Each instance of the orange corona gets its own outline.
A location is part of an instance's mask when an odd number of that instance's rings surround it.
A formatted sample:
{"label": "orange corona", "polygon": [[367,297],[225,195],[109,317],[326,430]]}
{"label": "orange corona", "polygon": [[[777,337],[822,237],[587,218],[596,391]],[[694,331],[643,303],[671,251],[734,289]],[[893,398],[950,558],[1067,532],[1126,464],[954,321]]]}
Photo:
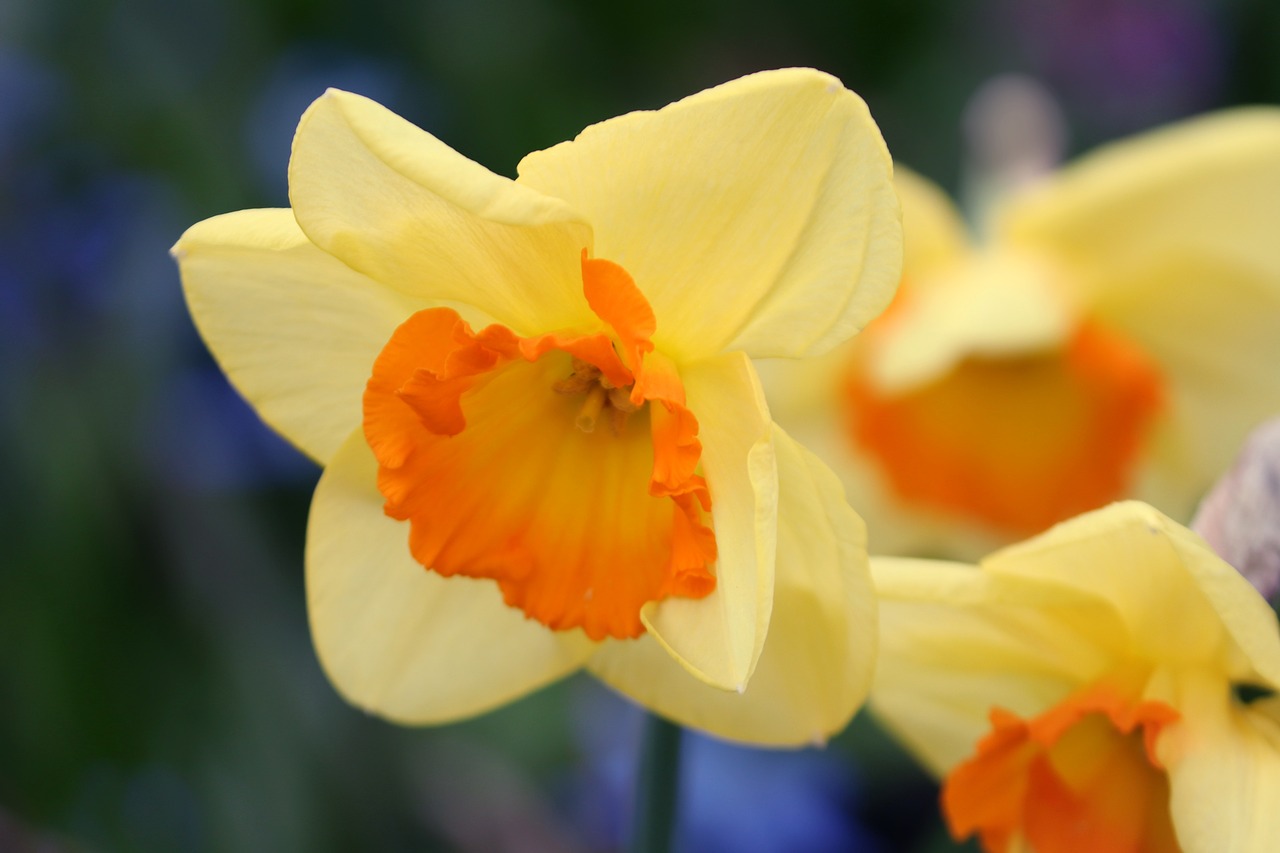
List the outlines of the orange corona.
{"label": "orange corona", "polygon": [[1129,702],[1107,684],[1097,684],[1073,695],[1029,722],[999,708],[991,711],[992,731],[978,744],[976,754],[951,772],[943,785],[942,806],[953,835],[958,841],[977,832],[986,853],[1006,853],[1016,836],[1024,838],[1037,853],[1179,853],[1170,814],[1168,778],[1155,754],[1155,742],[1162,728],[1180,719],[1178,713],[1162,702]]}
{"label": "orange corona", "polygon": [[657,324],[648,302],[622,266],[588,256],[582,252],[583,294],[606,330],[586,333],[560,331],[524,338],[497,324],[475,331],[448,307],[418,311],[396,330],[378,358],[364,396],[364,434],[379,463],[378,482],[388,516],[410,522],[409,545],[416,561],[444,576],[459,575],[496,580],[507,603],[555,630],[580,628],[593,640],[636,637],[645,631],[639,614],[643,604],[670,596],[703,597],[714,589],[715,538],[709,523],[710,495],[699,469],[701,450],[696,416],[688,410],[679,373],[650,343]]}
{"label": "orange corona", "polygon": [[947,374],[919,388],[895,395],[877,390],[865,359],[856,359],[845,386],[854,440],[875,458],[886,479],[903,499],[961,515],[1011,533],[1028,534],[1121,497],[1130,483],[1137,457],[1165,398],[1163,374],[1140,349],[1093,322],[1084,321],[1060,350],[1020,357],[965,359]]}

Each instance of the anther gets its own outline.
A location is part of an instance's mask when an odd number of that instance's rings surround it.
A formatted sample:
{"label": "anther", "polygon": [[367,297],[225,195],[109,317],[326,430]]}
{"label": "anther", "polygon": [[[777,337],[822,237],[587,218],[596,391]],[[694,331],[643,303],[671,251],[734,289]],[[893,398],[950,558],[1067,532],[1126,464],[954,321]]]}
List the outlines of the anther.
{"label": "anther", "polygon": [[573,374],[567,378],[555,381],[552,385],[552,390],[561,394],[575,394],[583,392],[596,383],[590,378],[582,376],[577,374]]}
{"label": "anther", "polygon": [[609,388],[608,401],[612,407],[625,414],[629,414],[638,410],[639,406],[632,402],[630,388],[618,388]]}
{"label": "anther", "polygon": [[574,357],[571,364],[572,372],[569,377],[557,381],[552,384],[552,388],[556,393],[571,394],[581,393],[597,383],[601,376],[601,372],[599,368],[587,361]]}

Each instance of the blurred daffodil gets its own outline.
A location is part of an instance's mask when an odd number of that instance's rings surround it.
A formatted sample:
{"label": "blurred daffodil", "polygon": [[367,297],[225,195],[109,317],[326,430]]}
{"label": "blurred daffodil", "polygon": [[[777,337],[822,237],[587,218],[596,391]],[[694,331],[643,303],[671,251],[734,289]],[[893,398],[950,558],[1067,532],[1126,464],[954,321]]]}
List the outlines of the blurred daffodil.
{"label": "blurred daffodil", "polygon": [[943,781],[942,807],[956,839],[976,834],[990,853],[1028,847],[1038,853],[1077,851],[1224,853],[1280,850],[1280,824],[1273,807],[1280,795],[1280,641],[1275,613],[1247,581],[1194,534],[1143,503],[1129,502],[1109,506],[1059,525],[1041,536],[995,553],[977,566],[889,557],[872,559],[874,581],[881,596],[882,655],[870,701],[877,714]]}
{"label": "blurred daffodil", "polygon": [[302,116],[290,160],[290,209],[237,212],[198,223],[175,246],[192,315],[219,363],[264,419],[326,467],[313,500],[307,543],[307,592],[314,642],[330,679],[351,702],[401,722],[442,722],[482,712],[582,667],[657,712],[725,737],[780,745],[812,741],[842,727],[866,693],[876,630],[861,527],[832,473],[772,423],[750,357],[819,354],[848,338],[889,302],[900,275],[901,235],[887,152],[864,104],[832,77],[807,69],[748,76],[652,112],[633,113],[590,127],[574,140],[525,157],[515,181],[497,176],[367,99],[331,90]]}
{"label": "blurred daffodil", "polygon": [[1280,243],[1273,232],[1280,217],[1280,110],[1257,108],[1212,115],[1109,146],[1004,201],[992,212],[989,238],[974,246],[951,203],[925,179],[899,170],[896,181],[903,205],[906,251],[902,291],[889,311],[852,344],[818,363],[767,365],[762,372],[776,419],[841,473],[855,508],[867,516],[876,553],[974,554],[1124,496],[1140,497],[1185,522],[1200,494],[1227,465],[1249,428],[1280,409]]}

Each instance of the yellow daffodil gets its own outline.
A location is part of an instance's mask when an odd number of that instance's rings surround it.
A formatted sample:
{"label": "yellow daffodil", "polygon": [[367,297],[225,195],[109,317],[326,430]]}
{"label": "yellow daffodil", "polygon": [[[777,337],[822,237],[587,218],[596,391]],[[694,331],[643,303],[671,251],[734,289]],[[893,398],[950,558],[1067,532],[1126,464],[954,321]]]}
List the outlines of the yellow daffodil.
{"label": "yellow daffodil", "polygon": [[847,507],[835,475],[772,423],[750,357],[817,354],[842,342],[888,304],[900,276],[900,223],[887,152],[863,102],[833,78],[808,69],[750,75],[652,112],[631,113],[588,128],[574,140],[524,157],[514,181],[495,175],[367,99],[331,90],[307,110],[296,133],[289,172],[291,209],[244,211],[199,222],[175,246],[191,313],[229,378],[269,423],[324,466],[307,529],[307,594],[314,644],[332,682],[352,703],[398,721],[431,724],[478,714],[583,667],[658,713],[729,738],[773,744],[808,743],[842,727],[866,694],[876,629],[860,519]]}
{"label": "yellow daffodil", "polygon": [[903,287],[892,308],[850,346],[817,364],[770,365],[761,373],[777,420],[842,474],[853,506],[869,520],[873,552],[969,556],[1125,496],[1141,498],[1185,522],[1198,498],[1228,464],[1249,428],[1280,409],[1280,241],[1280,110],[1254,107],[1205,117],[1106,147],[998,205],[986,240],[975,246],[946,196],[922,178],[898,170],[906,241]]}
{"label": "yellow daffodil", "polygon": [[1037,853],[1164,853],[1267,853],[1280,849],[1280,823],[1273,806],[1280,798],[1280,640],[1275,613],[1252,586],[1193,533],[1143,503],[1119,503],[1066,522],[1024,543],[1001,550],[975,566],[904,558],[872,558],[873,577],[881,599],[881,656],[870,706],[932,770],[944,779],[941,806],[957,839],[976,834],[990,853],[1029,847]]}

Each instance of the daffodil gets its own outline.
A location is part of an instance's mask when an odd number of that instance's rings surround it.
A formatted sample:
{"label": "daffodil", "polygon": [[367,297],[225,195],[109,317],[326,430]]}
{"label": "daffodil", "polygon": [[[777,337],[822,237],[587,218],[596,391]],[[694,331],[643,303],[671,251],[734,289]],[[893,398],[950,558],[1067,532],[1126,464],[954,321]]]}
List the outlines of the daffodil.
{"label": "daffodil", "polygon": [[750,358],[821,353],[853,334],[889,302],[900,275],[900,221],[886,149],[862,101],[830,76],[809,69],[750,75],[651,112],[636,112],[589,127],[574,140],[524,157],[514,181],[495,175],[370,100],[331,90],[309,107],[298,127],[289,168],[291,209],[244,211],[199,222],[175,246],[192,316],[228,376],[268,423],[324,466],[309,518],[306,557],[308,607],[316,651],[333,684],[354,704],[403,723],[439,723],[483,712],[583,667],[657,713],[728,738],[781,745],[819,740],[844,725],[868,689],[876,628],[862,529],[831,472],[772,423]]}
{"label": "daffodil", "polygon": [[785,428],[825,458],[842,476],[854,507],[869,520],[873,552],[970,556],[1122,497],[1141,498],[1185,522],[1201,494],[1227,466],[1249,429],[1280,409],[1280,243],[1274,236],[1280,213],[1280,110],[1254,107],[1212,115],[1113,144],[997,204],[985,239],[974,242],[947,197],[923,178],[898,169],[906,242],[903,286],[895,304],[850,346],[818,363],[769,365],[762,373],[775,416]]}
{"label": "daffodil", "polygon": [[1273,806],[1280,797],[1280,634],[1273,609],[1240,574],[1214,554],[1202,539],[1145,504],[1128,501],[1086,514],[984,559],[979,566],[891,557],[872,559],[873,576],[881,601],[881,658],[871,696],[871,708],[943,780],[942,808],[957,839],[976,834],[989,853],[1028,848],[1040,853],[1077,851],[1223,853],[1280,850],[1280,821]]}

